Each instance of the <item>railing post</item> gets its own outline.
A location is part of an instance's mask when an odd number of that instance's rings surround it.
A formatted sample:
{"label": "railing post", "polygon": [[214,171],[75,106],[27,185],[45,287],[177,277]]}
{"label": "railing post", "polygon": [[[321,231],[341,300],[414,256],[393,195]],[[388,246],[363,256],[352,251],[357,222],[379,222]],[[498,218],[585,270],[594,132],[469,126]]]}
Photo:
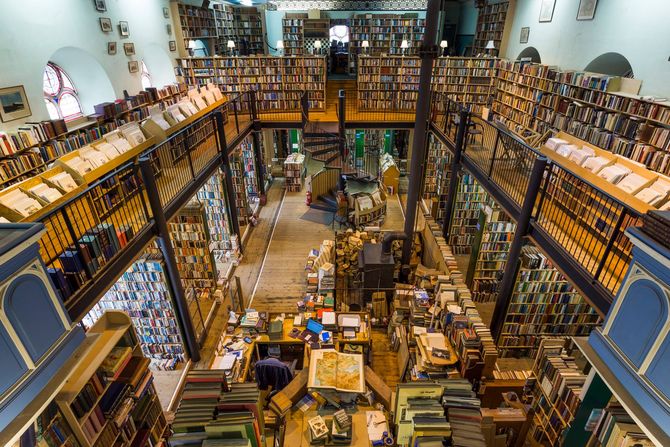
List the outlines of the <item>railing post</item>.
{"label": "railing post", "polygon": [[613,231],[607,243],[605,250],[594,275],[594,279],[598,281],[606,263],[609,255],[614,245],[616,239],[620,234],[620,230],[624,220],[625,216],[627,216],[627,211],[622,209],[615,226]]}
{"label": "railing post", "polygon": [[442,224],[442,233],[444,238],[448,239],[454,207],[459,180],[458,176],[461,166],[461,162],[465,137],[469,120],[469,111],[462,107],[459,113],[459,120],[455,143],[455,148],[451,166],[451,170],[447,194],[447,201],[445,207],[445,212]]}
{"label": "railing post", "polygon": [[434,61],[438,56],[437,35],[439,26],[438,21],[442,0],[428,0],[427,7],[425,31],[419,53],[421,60],[418,95],[416,110],[408,192],[407,197],[406,216],[404,230],[407,237],[403,243],[402,256],[402,265],[409,265],[411,256],[414,237],[415,224],[417,209],[421,192],[421,180],[424,176],[425,170],[424,162],[426,149],[427,126],[429,122],[431,82]]}
{"label": "railing post", "polygon": [[258,115],[256,99],[256,92],[252,90],[249,93],[250,105],[250,109],[252,116],[252,130],[251,134],[252,138],[252,144],[254,155],[254,161],[256,168],[256,178],[259,189],[259,195],[265,195],[264,174],[264,166],[262,162],[262,158],[260,137],[260,133],[262,129],[261,122]]}
{"label": "railing post", "polygon": [[496,134],[494,142],[493,150],[491,160],[487,174],[489,178],[491,177],[495,160],[497,153],[498,146],[500,134],[500,130],[496,128]]}
{"label": "railing post", "polygon": [[344,185],[343,174],[346,161],[345,158],[346,144],[345,115],[346,105],[345,90],[341,88],[338,93],[338,137],[339,135],[338,147],[341,159],[342,169],[338,178],[338,190],[344,190]]}
{"label": "railing post", "polygon": [[228,149],[226,139],[222,113],[216,113],[216,122],[218,138],[221,148],[221,163],[224,173],[226,196],[227,209],[233,231],[238,237],[238,241],[240,252],[244,251],[243,250],[236,204],[235,199],[235,191],[232,179],[232,172],[230,168],[230,163]]}
{"label": "railing post", "polygon": [[[240,95],[232,101],[234,117],[235,117],[235,123],[237,135],[239,135],[240,131],[239,128],[239,124],[237,106],[237,99],[242,97]],[[251,103],[255,105],[255,101]],[[253,106],[252,106],[250,107],[255,107]]]}
{"label": "railing post", "polygon": [[[80,259],[84,259],[81,253],[81,249],[78,243],[78,239],[70,218],[67,212],[67,207],[62,207],[60,213],[65,224],[69,234],[73,242],[73,246]],[[84,268],[86,275],[89,279],[93,279],[94,273],[92,272],[88,263],[84,263]]]}
{"label": "railing post", "polygon": [[196,176],[195,171],[193,165],[193,161],[191,157],[191,145],[189,142],[190,137],[187,133],[187,135],[185,135],[182,141],[183,147],[184,145],[184,150],[186,157],[188,161],[190,171],[192,175],[192,181],[194,181]]}
{"label": "railing post", "polygon": [[513,292],[516,279],[517,270],[522,247],[524,243],[524,239],[528,233],[533,210],[541,185],[544,173],[547,163],[547,157],[540,156],[534,160],[529,181],[526,194],[520,212],[516,230],[510,249],[496,301],[490,327],[493,338],[497,342],[501,334]]}
{"label": "railing post", "polygon": [[166,219],[164,214],[149,157],[141,156],[139,161],[147,196],[153,215],[158,244],[164,259],[166,270],[166,278],[175,308],[175,313],[180,326],[186,349],[191,360],[195,362],[200,360],[199,347],[190,315],[188,303],[181,282],[174,252],[171,242]]}
{"label": "railing post", "polygon": [[309,121],[309,99],[308,92],[304,91],[301,96],[301,109],[302,127],[303,131],[305,129]]}
{"label": "railing post", "polygon": [[[254,123],[259,120],[256,97],[256,91],[251,89],[248,93],[249,97],[249,101],[250,107],[251,117]],[[238,134],[239,132],[239,126],[238,128]]]}

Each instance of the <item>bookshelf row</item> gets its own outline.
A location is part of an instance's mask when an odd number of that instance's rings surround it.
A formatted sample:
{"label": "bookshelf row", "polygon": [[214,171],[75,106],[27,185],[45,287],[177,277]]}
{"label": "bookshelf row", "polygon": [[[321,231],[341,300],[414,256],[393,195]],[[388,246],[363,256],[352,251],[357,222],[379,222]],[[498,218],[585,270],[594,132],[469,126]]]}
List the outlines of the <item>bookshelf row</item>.
{"label": "bookshelf row", "polygon": [[466,171],[462,171],[459,175],[460,178],[457,190],[448,242],[455,254],[463,255],[471,253],[472,247],[475,239],[475,235],[478,230],[480,215],[483,205],[488,202],[488,195],[482,186],[477,183],[474,177]]}
{"label": "bookshelf row", "polygon": [[291,110],[299,109],[302,90],[308,92],[310,109],[325,110],[326,68],[325,57],[294,57],[250,56],[248,57],[214,57],[177,59],[176,73],[188,86],[200,86],[211,82],[219,86],[223,92],[243,92],[257,89],[257,99],[261,104],[260,110]]}
{"label": "bookshelf row", "polygon": [[445,145],[430,132],[429,137],[428,155],[427,155],[424,181],[423,198],[431,202],[431,214],[437,221],[441,223],[444,217],[445,210],[444,207],[446,203],[451,172],[451,153],[446,145]]}
{"label": "bookshelf row", "polygon": [[[362,54],[375,56],[388,55],[413,55],[417,53],[425,31],[425,19],[418,18],[416,14],[407,14],[403,15],[393,14],[380,14],[376,15],[364,14],[357,14],[350,22],[349,51],[349,59],[350,70],[352,74],[357,72],[358,59]],[[403,39],[408,41],[408,49],[402,49],[401,45]],[[363,48],[362,42],[368,40],[369,48]]]}
{"label": "bookshelf row", "polygon": [[509,2],[504,2],[487,4],[479,10],[475,35],[473,45],[473,54],[484,54],[486,51],[485,47],[489,41],[493,40],[496,49],[500,49],[508,10],[509,6]]}

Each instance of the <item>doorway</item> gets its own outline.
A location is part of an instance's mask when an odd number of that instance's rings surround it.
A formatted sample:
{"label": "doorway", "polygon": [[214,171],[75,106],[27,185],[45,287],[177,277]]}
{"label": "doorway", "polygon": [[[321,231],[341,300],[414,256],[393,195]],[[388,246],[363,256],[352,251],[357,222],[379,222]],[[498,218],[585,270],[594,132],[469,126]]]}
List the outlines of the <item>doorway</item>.
{"label": "doorway", "polygon": [[348,75],[349,58],[350,29],[348,23],[340,23],[334,22],[329,30],[330,52],[329,56],[330,60],[331,74],[338,75]]}

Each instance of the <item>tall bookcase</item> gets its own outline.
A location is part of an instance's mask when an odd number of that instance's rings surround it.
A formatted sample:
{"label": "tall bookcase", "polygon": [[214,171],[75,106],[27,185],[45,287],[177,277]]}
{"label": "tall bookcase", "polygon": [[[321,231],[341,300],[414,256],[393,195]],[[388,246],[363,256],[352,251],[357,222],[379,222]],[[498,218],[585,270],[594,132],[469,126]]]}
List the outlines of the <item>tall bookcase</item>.
{"label": "tall bookcase", "polygon": [[436,61],[432,81],[432,90],[448,94],[451,99],[470,107],[474,113],[480,114],[483,107],[488,105],[491,97],[495,92],[496,60],[492,58],[439,57]]}
{"label": "tall bookcase", "polygon": [[[414,14],[399,15],[395,14],[380,14],[376,15],[364,14],[357,14],[350,22],[351,28],[349,45],[350,63],[350,70],[352,74],[357,72],[358,57],[364,54],[376,56],[383,55],[412,55],[416,54],[421,43],[425,29],[425,19],[419,18]],[[408,47],[404,52],[401,46],[403,40],[408,40]],[[368,40],[369,46],[366,50],[361,46],[364,40]]]}
{"label": "tall bookcase", "polygon": [[250,203],[259,200],[259,188],[258,183],[259,179],[258,172],[258,167],[256,166],[252,142],[251,135],[240,143],[241,159],[244,169],[244,182],[246,193]]}
{"label": "tall bookcase", "polygon": [[174,311],[171,294],[166,279],[162,257],[150,248],[125,272],[84,318],[84,323],[90,326],[101,318],[106,310],[117,310],[124,311],[130,316],[144,355],[152,359],[152,366],[166,370],[174,369],[178,362],[185,362],[185,353],[180,330]]}
{"label": "tall bookcase", "polygon": [[206,225],[209,232],[209,246],[215,265],[215,269],[221,280],[227,269],[227,263],[236,260],[239,254],[239,239],[238,235],[233,234],[230,224],[230,216],[228,210],[224,173],[220,171],[216,171],[207,181],[199,191],[197,195],[199,200],[204,204],[204,208],[206,219]]}
{"label": "tall bookcase", "polygon": [[265,47],[263,31],[263,22],[261,14],[256,7],[233,7],[233,22],[235,34],[237,38],[237,46],[240,51],[245,49],[251,54],[256,54],[260,55],[265,53]]}
{"label": "tall bookcase", "polygon": [[398,111],[411,111],[415,109],[418,95],[420,60],[416,58],[411,58],[399,56],[359,56],[358,83],[358,110],[375,110],[380,109]]}
{"label": "tall bookcase", "polygon": [[215,17],[212,9],[185,4],[178,2],[170,2],[173,17],[177,20],[179,25],[175,28],[177,43],[180,54],[184,55],[188,54],[188,44],[189,40],[201,40],[207,47],[210,51],[214,51],[214,43],[217,38],[217,30]]}
{"label": "tall bookcase", "polygon": [[449,181],[451,174],[451,153],[446,145],[445,145],[431,133],[429,139],[428,153],[426,163],[426,173],[424,179],[424,191],[423,195],[424,199],[430,200],[431,208],[431,213],[437,221],[441,222],[444,217]]}
{"label": "tall bookcase", "polygon": [[[69,426],[75,441],[82,447],[124,445],[134,446],[147,445],[157,445],[163,437],[167,424],[153,382],[148,360],[142,356],[142,348],[132,328],[132,324],[128,316],[120,312],[111,312],[102,316],[87,333],[97,337],[55,399],[62,416]],[[76,445],[59,442],[53,445]]]}
{"label": "tall bookcase", "polygon": [[457,193],[455,201],[448,243],[452,248],[454,254],[470,254],[479,222],[480,214],[483,206],[488,200],[488,195],[481,185],[479,185],[470,173],[463,171],[459,174],[460,178]]}
{"label": "tall bookcase", "polygon": [[285,49],[284,50],[286,56],[300,56],[304,54],[304,48],[305,44],[304,39],[304,23],[308,16],[307,14],[301,13],[287,13],[284,19],[282,19],[283,40]]}
{"label": "tall bookcase", "polygon": [[509,6],[509,2],[504,1],[497,3],[489,3],[479,10],[475,37],[473,44],[473,54],[482,54],[486,52],[486,46],[489,40],[493,40],[496,49],[500,49]]}
{"label": "tall bookcase", "polygon": [[178,59],[177,73],[188,86],[201,86],[211,82],[219,86],[222,91],[231,93],[256,90],[260,109],[287,110],[299,109],[301,91],[307,91],[311,109],[325,110],[326,84],[326,57],[318,56],[290,57],[260,56],[238,57],[190,58]]}
{"label": "tall bookcase", "polygon": [[601,319],[596,312],[568,282],[564,276],[554,267],[550,260],[535,247],[527,244],[522,250],[521,259],[513,294],[508,309],[498,344],[502,356],[523,356],[534,357],[543,338],[561,336],[587,336],[593,328],[601,324]]}
{"label": "tall bookcase", "polygon": [[233,40],[238,47],[240,42],[237,42],[237,37],[235,27],[234,8],[231,6],[218,3],[213,3],[212,8],[215,24],[217,36],[214,49],[214,54],[223,55],[229,55],[229,50],[227,44],[228,40]]}
{"label": "tall bookcase", "polygon": [[477,259],[475,263],[470,287],[472,292],[472,299],[476,302],[488,302],[495,301],[497,296],[499,287],[508,257],[512,239],[516,230],[516,225],[501,209],[497,208],[491,210],[485,221],[482,231],[481,242],[477,248]]}
{"label": "tall bookcase", "polygon": [[242,160],[241,154],[238,150],[230,159],[230,165],[234,191],[234,203],[237,210],[238,220],[240,227],[247,225],[250,214],[250,207],[245,178],[244,164]]}

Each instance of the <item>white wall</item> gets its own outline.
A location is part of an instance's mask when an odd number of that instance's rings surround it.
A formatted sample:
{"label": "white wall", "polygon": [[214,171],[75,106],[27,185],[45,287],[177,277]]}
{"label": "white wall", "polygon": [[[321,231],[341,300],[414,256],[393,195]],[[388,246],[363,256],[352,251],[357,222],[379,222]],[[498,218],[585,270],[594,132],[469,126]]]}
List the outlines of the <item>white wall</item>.
{"label": "white wall", "polygon": [[[549,23],[538,23],[540,0],[517,0],[508,47],[501,52],[501,56],[513,59],[527,46],[533,46],[538,50],[543,64],[557,65],[561,68],[582,70],[593,59],[606,52],[618,52],[628,59],[633,69],[635,78],[643,80],[641,94],[670,96],[670,25],[670,0],[599,0],[593,21],[576,21],[579,0],[556,0],[553,20]],[[519,44],[520,29],[526,26],[531,27],[528,44]]]}
{"label": "white wall", "polygon": [[[80,94],[85,113],[92,113],[94,104],[122,97],[125,89],[132,95],[142,89],[139,73],[131,74],[128,70],[128,61],[144,59],[150,72],[154,85],[160,87],[175,80],[173,68],[175,54],[169,51],[168,40],[175,40],[174,32],[169,37],[165,26],[173,20],[163,18],[163,7],[169,7],[169,0],[106,0],[107,12],[96,12],[93,0],[1,0],[0,15],[0,87],[24,85],[33,115],[24,121],[49,119],[43,99],[42,84],[44,66],[60,49],[71,48],[57,54],[64,69],[69,71]],[[110,17],[114,30],[110,33],[104,33],[100,30],[99,17]],[[119,36],[118,21],[129,22],[130,37],[123,39]],[[123,50],[123,42],[132,42],[135,46],[135,56],[126,56]],[[0,124],[0,130],[11,129],[21,125],[24,119]],[[108,41],[117,41],[117,54],[113,56],[107,54]]]}

